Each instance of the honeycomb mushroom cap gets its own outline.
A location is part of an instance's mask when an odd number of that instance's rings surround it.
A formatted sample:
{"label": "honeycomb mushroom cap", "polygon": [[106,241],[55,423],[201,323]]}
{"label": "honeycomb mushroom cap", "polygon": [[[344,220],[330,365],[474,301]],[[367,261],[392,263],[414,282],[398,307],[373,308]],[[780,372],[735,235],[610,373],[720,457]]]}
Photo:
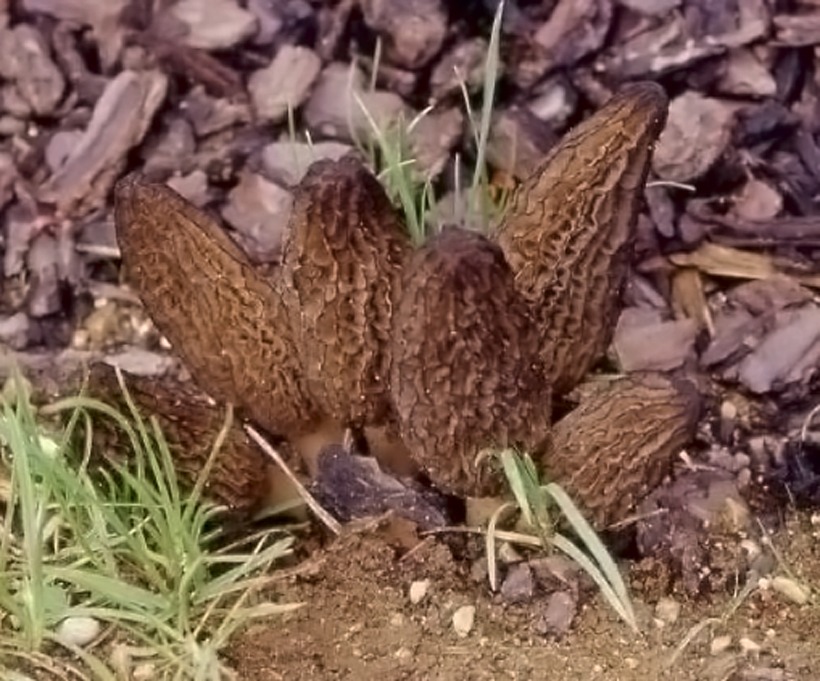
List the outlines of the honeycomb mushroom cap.
{"label": "honeycomb mushroom cap", "polygon": [[318,414],[301,378],[301,367],[282,298],[276,284],[264,278],[216,221],[165,185],[145,182],[133,174],[118,182],[115,193],[115,219],[126,279],[134,287],[159,331],[168,339],[201,388],[218,399],[234,403],[244,414],[272,433],[285,436],[309,430]]}
{"label": "honeycomb mushroom cap", "polygon": [[652,147],[665,125],[668,100],[662,88],[653,82],[626,85],[602,108],[568,133],[539,167],[515,192],[506,216],[493,235],[514,272],[518,290],[531,303],[540,330],[544,361],[554,393],[561,396],[577,385],[609,346],[620,309],[639,205],[651,159]]}
{"label": "honeycomb mushroom cap", "polygon": [[401,218],[374,176],[354,157],[345,157],[338,161],[323,160],[313,164],[297,189],[283,257],[284,297],[307,384],[319,407],[330,417],[354,426],[384,423],[390,419],[389,384],[391,318],[402,265],[411,248],[409,237]]}
{"label": "honeycomb mushroom cap", "polygon": [[449,227],[414,252],[405,269],[393,322],[394,337],[391,388],[400,423],[401,434],[413,457],[440,490],[464,496],[492,494],[499,490],[500,478],[490,465],[477,465],[476,459],[484,449],[517,445],[536,451],[549,430],[550,393],[537,357],[537,341],[526,304],[515,291],[512,274],[500,249],[479,233]]}
{"label": "honeycomb mushroom cap", "polygon": [[[156,416],[174,462],[174,467],[182,482],[189,488],[193,486],[202,472],[225,421],[226,412],[189,382],[183,382],[167,377],[148,377],[125,375],[125,385],[142,418]],[[268,465],[262,453],[254,446],[238,423],[234,422],[215,458],[204,489],[205,496],[241,515],[248,515],[261,506],[272,495],[265,472]],[[113,367],[105,364],[95,364],[89,373],[88,394],[117,408],[124,414],[131,414]],[[95,423],[95,435],[102,435],[104,447],[125,461],[133,454],[133,448],[124,431],[107,417]]]}
{"label": "honeycomb mushroom cap", "polygon": [[600,530],[624,518],[671,470],[674,458],[694,437],[700,412],[700,396],[693,383],[687,380],[652,372],[621,378],[599,389],[581,401],[580,405],[555,424],[542,463],[548,478],[562,484],[588,514],[594,526]]}

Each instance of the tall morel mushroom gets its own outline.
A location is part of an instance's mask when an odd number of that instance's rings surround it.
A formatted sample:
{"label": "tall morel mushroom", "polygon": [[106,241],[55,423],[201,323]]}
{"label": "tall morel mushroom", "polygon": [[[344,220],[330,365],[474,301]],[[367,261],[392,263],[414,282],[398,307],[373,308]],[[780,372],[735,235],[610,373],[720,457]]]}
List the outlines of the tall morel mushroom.
{"label": "tall morel mushroom", "polygon": [[296,343],[291,334],[288,315],[277,279],[266,279],[214,219],[164,185],[144,182],[130,175],[118,183],[116,190],[116,225],[126,278],[136,291],[160,332],[167,338],[201,389],[220,400],[235,404],[245,416],[277,436],[287,437],[296,444],[323,427],[324,419],[306,387]]}
{"label": "tall morel mushroom", "polygon": [[514,273],[517,288],[531,304],[540,330],[543,356],[555,395],[563,395],[579,383],[609,345],[621,307],[621,294],[625,284],[638,209],[650,163],[652,147],[664,127],[668,100],[662,88],[657,84],[648,82],[625,85],[607,104],[568,133],[533,174],[515,192],[507,216],[494,235]]}
{"label": "tall morel mushroom", "polygon": [[[125,381],[128,394],[144,417],[156,416],[174,461],[175,470],[180,480],[191,488],[202,473],[217,439],[225,423],[226,408],[216,404],[189,382],[184,382],[168,377],[128,375]],[[293,496],[292,488],[252,442],[236,418],[215,457],[203,491],[207,497],[243,517],[265,506]],[[87,389],[94,396],[128,415],[130,409],[113,367],[99,362],[90,369]],[[95,437],[100,437],[109,456],[125,460],[132,444],[120,430],[120,426],[109,419],[100,419],[95,428]]]}
{"label": "tall morel mushroom", "polygon": [[538,354],[538,341],[527,304],[515,291],[513,275],[499,247],[477,232],[451,227],[432,238],[412,255],[404,271],[401,295],[396,304],[393,320],[394,339],[391,378],[392,395],[401,424],[401,436],[416,460],[440,489],[460,495],[484,495],[499,491],[499,479],[490,466],[480,464],[477,457],[486,449],[518,445],[534,451],[544,444],[550,422],[550,391]]}
{"label": "tall morel mushroom", "polygon": [[389,397],[390,339],[393,298],[400,281],[402,266],[411,246],[407,231],[399,215],[373,174],[352,156],[336,161],[323,160],[313,164],[296,190],[294,206],[285,243],[282,270],[283,300],[288,311],[293,337],[298,346],[304,379],[315,402],[324,413],[348,426],[361,429],[365,425],[380,425],[393,418]]}

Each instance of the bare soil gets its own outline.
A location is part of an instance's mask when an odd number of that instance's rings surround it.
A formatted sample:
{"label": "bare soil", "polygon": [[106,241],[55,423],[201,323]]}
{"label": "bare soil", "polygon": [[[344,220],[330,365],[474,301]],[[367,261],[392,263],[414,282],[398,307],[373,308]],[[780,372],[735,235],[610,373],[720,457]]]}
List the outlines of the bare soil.
{"label": "bare soil", "polygon": [[[548,639],[532,629],[543,605],[535,601],[523,606],[508,605],[490,591],[486,580],[476,582],[465,562],[456,560],[443,541],[426,539],[408,552],[397,549],[396,527],[387,522],[379,528],[355,529],[308,559],[300,573],[283,581],[275,596],[283,602],[304,602],[304,607],[280,619],[256,625],[239,635],[228,656],[244,681],[267,681],[288,678],[357,679],[603,679],[625,681],[649,679],[694,680],[807,680],[820,678],[819,609],[814,605],[796,606],[763,583],[730,614],[735,594],[723,593],[693,600],[678,592],[670,595],[680,606],[680,618],[666,623],[655,614],[658,600],[667,595],[654,589],[642,570],[654,570],[652,565],[633,564],[631,581],[642,631],[634,636],[593,590],[585,599],[570,632],[560,640]],[[800,512],[791,516],[773,540],[784,561],[804,583],[820,584],[820,519]],[[459,637],[452,625],[453,612],[463,605],[475,606],[475,625],[466,637]],[[417,580],[429,580],[428,594],[417,604],[410,603],[409,586]],[[711,651],[727,635],[731,641],[723,651]]]}

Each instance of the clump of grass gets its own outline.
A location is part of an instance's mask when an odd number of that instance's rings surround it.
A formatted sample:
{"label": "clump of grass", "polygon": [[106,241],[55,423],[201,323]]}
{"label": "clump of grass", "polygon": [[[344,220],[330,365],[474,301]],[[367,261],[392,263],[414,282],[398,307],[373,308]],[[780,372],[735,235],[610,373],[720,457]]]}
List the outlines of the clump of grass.
{"label": "clump of grass", "polygon": [[[220,510],[200,498],[204,480],[233,420],[230,409],[204,470],[190,495],[180,489],[169,449],[156,420],[143,421],[119,376],[131,412],[125,415],[98,401],[81,396],[60,401],[36,413],[20,380],[14,379],[13,397],[0,397],[0,455],[9,477],[3,504],[3,535],[0,545],[0,607],[6,614],[0,622],[0,651],[40,667],[60,645],[81,659],[96,678],[116,678],[112,668],[100,655],[67,642],[56,633],[59,624],[74,618],[92,618],[108,627],[108,636],[120,641],[136,642],[150,651],[148,657],[161,678],[226,679],[229,672],[219,663],[218,653],[237,629],[253,619],[283,612],[299,605],[257,602],[257,592],[268,583],[270,567],[291,552],[292,538],[282,530],[271,529],[251,538],[251,545],[219,547],[220,533],[208,523]],[[112,464],[108,472],[92,474],[89,464],[94,437],[92,416],[111,419],[130,441],[128,466]],[[69,415],[65,427],[46,430],[42,415]],[[73,442],[83,442],[79,458]]]}
{"label": "clump of grass", "polygon": [[[435,214],[436,198],[433,182],[419,168],[413,156],[410,142],[414,129],[435,107],[430,105],[408,122],[401,117],[384,127],[379,125],[360,97],[353,91],[353,100],[364,116],[370,131],[369,139],[362,141],[351,126],[351,134],[358,147],[367,157],[376,175],[382,182],[389,196],[402,210],[412,240],[418,245],[441,227]],[[504,6],[503,0],[498,6],[494,17],[485,65],[481,112],[474,111],[465,79],[459,74],[465,108],[472,135],[475,158],[470,184],[463,188],[460,173],[460,156],[456,155],[454,165],[455,223],[487,232],[503,211],[507,196],[503,192],[496,198],[490,185],[486,161],[487,147],[495,101],[495,88],[500,72],[500,32]],[[377,43],[372,70],[371,88],[375,88],[375,77],[381,52],[380,43]]]}
{"label": "clump of grass", "polygon": [[[556,483],[543,484],[539,479],[536,467],[530,456],[508,449],[497,454],[515,501],[501,506],[491,518],[486,536],[488,561],[491,586],[495,589],[497,579],[495,548],[497,535],[496,526],[499,518],[515,505],[519,509],[527,526],[533,529],[535,536],[530,536],[522,543],[539,546],[544,550],[556,548],[571,558],[593,579],[607,602],[624,622],[634,631],[638,630],[634,609],[625,583],[615,562],[594,530],[564,489]],[[583,548],[556,530],[553,517],[555,508],[561,513]],[[511,536],[512,541],[521,541],[522,537]]]}

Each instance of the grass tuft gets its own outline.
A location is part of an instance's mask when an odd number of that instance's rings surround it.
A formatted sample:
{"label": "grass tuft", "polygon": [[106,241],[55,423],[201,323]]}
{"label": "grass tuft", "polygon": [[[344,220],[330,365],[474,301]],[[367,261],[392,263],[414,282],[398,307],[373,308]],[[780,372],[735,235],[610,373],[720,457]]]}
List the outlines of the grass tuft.
{"label": "grass tuft", "polygon": [[[408,231],[415,245],[419,245],[443,226],[437,214],[437,203],[434,182],[421,171],[412,153],[411,141],[414,129],[435,107],[431,104],[409,122],[400,117],[386,126],[380,126],[352,85],[352,73],[350,89],[354,102],[366,120],[369,131],[368,139],[362,140],[354,128],[351,116],[349,122],[350,132],[355,144],[368,160],[371,167],[384,186],[391,199],[403,212]],[[501,1],[498,6],[494,17],[485,66],[481,108],[478,114],[474,111],[464,76],[458,74],[466,112],[472,135],[475,157],[471,182],[467,188],[462,187],[459,154],[455,157],[453,165],[454,208],[455,224],[487,232],[503,212],[508,195],[502,192],[498,197],[490,183],[486,161],[487,147],[494,108],[496,86],[501,70],[500,47],[500,32],[505,2]],[[370,87],[375,88],[375,77],[381,53],[381,43],[377,42]]]}
{"label": "grass tuft", "polygon": [[[607,602],[624,622],[634,631],[638,631],[637,620],[626,585],[616,564],[599,537],[572,500],[562,487],[555,483],[541,484],[534,462],[529,455],[522,455],[511,449],[506,449],[498,454],[507,481],[526,525],[533,529],[538,544],[545,550],[556,548],[571,558],[593,579]],[[556,506],[581,544],[580,545],[557,531],[553,518],[554,510]],[[490,524],[487,535],[488,561],[493,589],[498,577],[493,574],[495,543],[494,525]]]}
{"label": "grass tuft", "polygon": [[[80,395],[52,404],[37,414],[19,380],[14,380],[14,398],[0,397],[0,455],[9,479],[3,504],[3,537],[0,546],[0,607],[7,614],[0,622],[0,650],[37,661],[62,652],[76,655],[97,678],[116,678],[105,656],[88,648],[82,649],[58,635],[60,625],[79,617],[96,619],[118,641],[137,642],[151,650],[152,664],[168,678],[222,679],[229,675],[217,658],[233,633],[247,622],[300,606],[256,601],[274,564],[292,552],[292,536],[273,528],[256,537],[252,546],[220,548],[221,534],[210,522],[220,510],[201,498],[204,479],[233,420],[230,409],[204,470],[190,495],[180,489],[169,448],[155,419],[143,421],[119,376],[130,410],[125,415],[98,401]],[[130,442],[128,465],[115,463],[98,472],[90,465],[95,419],[109,418]],[[43,416],[68,415],[65,427],[46,428]]]}

